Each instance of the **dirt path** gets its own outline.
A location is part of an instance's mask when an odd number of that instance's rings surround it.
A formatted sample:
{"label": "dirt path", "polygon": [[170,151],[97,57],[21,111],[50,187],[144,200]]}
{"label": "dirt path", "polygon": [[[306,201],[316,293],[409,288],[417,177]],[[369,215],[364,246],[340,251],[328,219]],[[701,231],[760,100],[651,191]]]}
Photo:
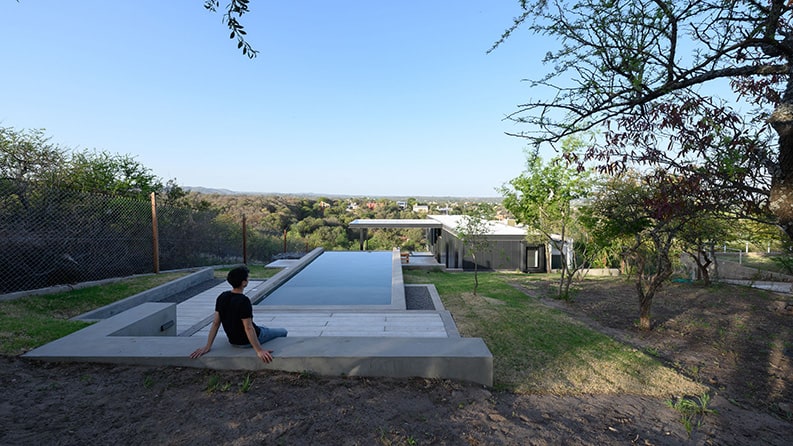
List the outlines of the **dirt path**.
{"label": "dirt path", "polygon": [[[265,444],[316,445],[429,444],[468,445],[577,444],[788,444],[792,425],[769,415],[744,410],[718,398],[714,403],[720,414],[705,419],[703,425],[689,438],[676,413],[656,399],[622,395],[568,397],[515,395],[449,381],[334,378],[263,372],[250,374],[253,382],[247,393],[239,391],[248,373],[173,368],[39,363],[4,356],[0,361],[4,397],[0,406],[0,442],[4,445],[48,444],[204,444],[209,443],[242,445]],[[214,376],[219,385],[215,391],[206,390]]]}

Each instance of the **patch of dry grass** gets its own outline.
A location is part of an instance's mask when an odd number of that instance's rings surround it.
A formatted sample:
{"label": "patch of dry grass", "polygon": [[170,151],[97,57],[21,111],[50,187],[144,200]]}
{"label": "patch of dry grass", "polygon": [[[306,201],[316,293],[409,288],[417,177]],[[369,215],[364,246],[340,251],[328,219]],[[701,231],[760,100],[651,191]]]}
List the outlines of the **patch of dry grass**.
{"label": "patch of dry grass", "polygon": [[662,397],[702,394],[706,388],[669,368],[656,359],[630,346],[621,343],[584,325],[561,312],[543,305],[538,298],[526,295],[508,284],[517,276],[503,273],[480,273],[480,286],[478,295],[472,295],[472,276],[466,273],[438,273],[408,274],[405,279],[411,283],[432,282],[438,289],[445,306],[452,314],[462,336],[483,338],[494,356],[494,378],[496,387],[521,393],[545,393],[562,395],[581,394],[612,394],[616,393]]}

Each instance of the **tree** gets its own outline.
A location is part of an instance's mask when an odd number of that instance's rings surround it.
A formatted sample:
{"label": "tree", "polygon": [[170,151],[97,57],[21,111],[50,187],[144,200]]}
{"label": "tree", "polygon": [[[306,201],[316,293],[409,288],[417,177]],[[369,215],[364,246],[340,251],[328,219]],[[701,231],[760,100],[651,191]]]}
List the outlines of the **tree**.
{"label": "tree", "polygon": [[702,213],[704,214],[691,221],[680,230],[677,237],[682,246],[682,250],[692,259],[697,270],[697,278],[702,280],[705,286],[709,286],[711,282],[709,268],[716,262],[715,247],[717,243],[726,243],[731,237],[731,225],[734,221],[729,221],[722,216]]}
{"label": "tree", "polygon": [[[251,59],[255,58],[258,53],[246,40],[246,32],[240,21],[244,15],[250,12],[248,4],[250,0],[232,0],[226,5],[222,20],[231,32],[229,38],[237,41],[237,48],[242,50],[242,53]],[[205,0],[204,5],[205,9],[215,13],[220,6],[219,0]]]}
{"label": "tree", "polygon": [[165,183],[149,169],[129,155],[112,154],[104,151],[70,151],[51,142],[42,129],[26,130],[18,130],[0,127],[0,181],[9,185],[7,189],[18,196],[23,205],[27,202],[27,188],[31,185],[50,187],[66,188],[83,192],[97,192],[147,200],[152,192],[162,195],[166,200],[173,202],[187,195],[172,179]]}
{"label": "tree", "polygon": [[145,199],[153,192],[161,192],[164,188],[162,181],[149,169],[129,155],[121,155],[87,150],[73,153],[70,160],[69,173],[67,184],[73,189],[88,192],[108,192],[114,194]]}
{"label": "tree", "polygon": [[[711,185],[709,193],[722,195],[725,210],[737,213],[766,213],[793,238],[793,69],[793,41],[790,24],[793,19],[793,3],[787,0],[754,1],[676,0],[592,0],[574,1],[520,0],[525,11],[493,46],[501,45],[520,26],[556,39],[561,47],[547,52],[544,62],[554,67],[532,84],[539,89],[552,92],[547,99],[529,100],[509,117],[532,128],[516,134],[539,144],[555,143],[574,133],[596,129],[604,132],[586,151],[571,156],[572,161],[596,160],[604,171],[617,172],[636,162],[660,167],[680,176],[695,176]],[[775,147],[769,142],[775,131],[778,142]],[[739,108],[751,109],[747,119]]]}
{"label": "tree", "polygon": [[41,129],[19,131],[12,128],[0,127],[0,189],[8,196],[16,196],[20,204],[26,209],[30,206],[28,194],[28,189],[31,184],[41,184],[52,185],[65,177],[64,169],[68,156],[66,150],[51,142]]}
{"label": "tree", "polygon": [[476,257],[477,253],[487,252],[491,247],[488,235],[490,232],[490,224],[488,216],[479,207],[475,207],[460,219],[456,229],[456,234],[463,244],[466,251],[471,255],[474,266],[474,283],[473,294],[476,295],[479,286],[478,275],[478,263]]}
{"label": "tree", "polygon": [[49,141],[51,138],[46,136],[43,129],[23,130],[19,131],[8,127],[0,127],[0,179],[17,183],[28,182],[39,182],[50,183],[57,182],[63,175],[63,168],[68,158],[67,150]]}
{"label": "tree", "polygon": [[[562,158],[555,158],[546,165],[536,153],[529,155],[525,172],[502,187],[501,192],[504,197],[503,204],[520,222],[525,224],[529,230],[539,231],[547,242],[556,248],[562,255],[561,275],[559,286],[559,297],[568,297],[569,287],[576,272],[583,266],[585,262],[577,263],[569,240],[577,221],[574,202],[585,198],[591,187],[591,177],[587,171],[569,168]],[[580,145],[581,140],[565,140],[565,152],[569,151]]]}
{"label": "tree", "polygon": [[673,272],[670,254],[679,233],[707,207],[698,198],[699,184],[686,178],[674,176],[662,171],[641,175],[632,171],[609,179],[583,211],[585,215],[584,221],[596,238],[620,241],[623,245],[622,253],[625,263],[634,269],[639,304],[640,328],[648,331],[651,327],[651,312],[652,302],[657,292]]}

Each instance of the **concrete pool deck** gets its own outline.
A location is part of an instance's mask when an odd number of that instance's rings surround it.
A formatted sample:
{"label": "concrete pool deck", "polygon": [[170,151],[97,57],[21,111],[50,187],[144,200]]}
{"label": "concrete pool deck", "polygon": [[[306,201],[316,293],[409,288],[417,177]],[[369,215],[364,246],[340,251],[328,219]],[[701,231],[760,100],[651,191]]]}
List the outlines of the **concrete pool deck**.
{"label": "concrete pool deck", "polygon": [[[189,353],[205,344],[214,308],[215,297],[229,286],[224,283],[178,304],[149,302],[141,304],[109,317],[70,335],[28,352],[24,357],[52,361],[73,361],[248,370],[267,369],[328,375],[445,378],[473,382],[489,386],[493,384],[493,357],[481,338],[463,338],[459,334],[450,313],[444,309],[436,290],[430,285],[406,285],[428,287],[436,310],[379,309],[350,307],[313,309],[271,309],[265,306],[254,306],[254,320],[261,325],[287,328],[290,336],[269,341],[265,346],[273,352],[274,362],[263,364],[250,350],[231,347],[221,329],[211,352],[196,360],[188,358]],[[246,292],[255,301],[279,280],[276,276],[266,281],[253,281]],[[293,263],[285,269],[299,268],[299,263]]]}

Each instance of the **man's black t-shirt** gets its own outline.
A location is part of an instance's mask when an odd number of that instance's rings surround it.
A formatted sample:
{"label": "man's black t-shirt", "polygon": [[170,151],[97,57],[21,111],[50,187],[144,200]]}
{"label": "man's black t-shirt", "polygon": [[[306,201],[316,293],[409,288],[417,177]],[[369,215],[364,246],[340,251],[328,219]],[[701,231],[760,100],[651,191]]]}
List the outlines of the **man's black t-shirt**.
{"label": "man's black t-shirt", "polygon": [[[243,294],[235,293],[231,291],[225,291],[219,295],[216,301],[215,311],[219,313],[222,325],[230,343],[237,345],[244,345],[249,344],[241,319],[253,318],[252,306],[248,297]],[[259,333],[259,327],[254,324],[257,337]]]}

